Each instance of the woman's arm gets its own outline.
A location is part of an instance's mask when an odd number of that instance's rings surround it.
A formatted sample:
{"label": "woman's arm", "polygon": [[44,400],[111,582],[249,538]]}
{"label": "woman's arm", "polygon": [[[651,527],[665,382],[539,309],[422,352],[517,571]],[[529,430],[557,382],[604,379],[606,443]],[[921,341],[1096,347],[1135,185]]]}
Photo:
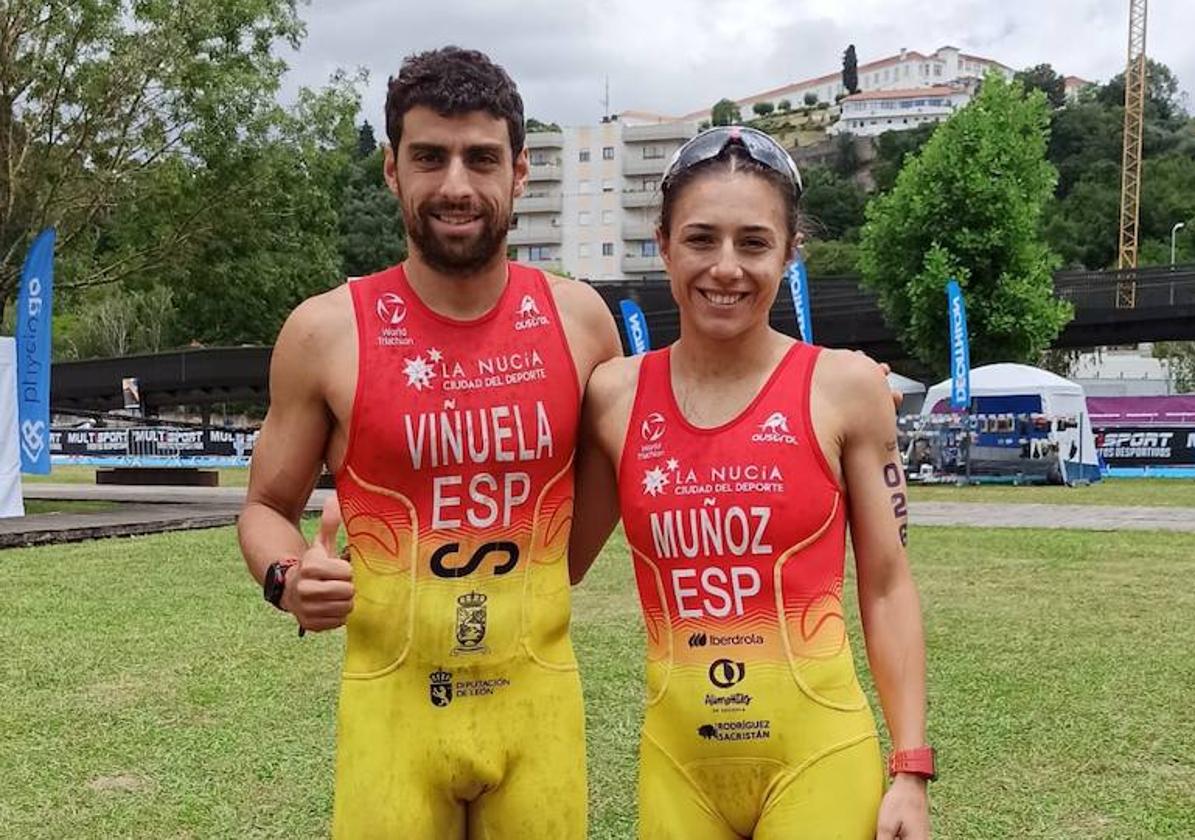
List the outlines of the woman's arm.
{"label": "woman's arm", "polygon": [[[884,378],[871,362],[850,360],[844,366],[840,393],[847,408],[841,455],[846,487],[849,519],[857,570],[859,603],[869,661],[894,749],[901,751],[926,745],[926,657],[919,598],[907,559],[907,494],[897,442],[891,394]],[[886,798],[881,812],[879,837],[928,838],[928,811],[923,778],[901,774]]]}

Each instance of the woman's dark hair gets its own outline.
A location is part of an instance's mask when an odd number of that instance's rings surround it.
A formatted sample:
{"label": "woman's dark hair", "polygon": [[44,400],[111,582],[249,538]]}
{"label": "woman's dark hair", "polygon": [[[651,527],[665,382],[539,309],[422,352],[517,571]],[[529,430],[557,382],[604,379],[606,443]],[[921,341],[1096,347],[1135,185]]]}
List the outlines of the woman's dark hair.
{"label": "woman's dark hair", "polygon": [[525,135],[523,103],[514,82],[504,70],[479,51],[449,46],[409,56],[404,60],[397,76],[389,79],[385,110],[387,135],[392,149],[397,151],[402,133],[403,115],[413,107],[426,106],[445,118],[482,110],[507,122],[512,155],[516,157],[523,148]]}
{"label": "woman's dark hair", "polygon": [[793,189],[792,183],[780,173],[752,158],[742,145],[730,143],[716,156],[670,174],[661,184],[662,202],[659,224],[665,238],[669,235],[673,209],[681,194],[688,185],[704,175],[717,172],[739,172],[755,175],[769,182],[780,194],[784,203],[786,229],[789,247],[793,243],[800,225],[799,200]]}

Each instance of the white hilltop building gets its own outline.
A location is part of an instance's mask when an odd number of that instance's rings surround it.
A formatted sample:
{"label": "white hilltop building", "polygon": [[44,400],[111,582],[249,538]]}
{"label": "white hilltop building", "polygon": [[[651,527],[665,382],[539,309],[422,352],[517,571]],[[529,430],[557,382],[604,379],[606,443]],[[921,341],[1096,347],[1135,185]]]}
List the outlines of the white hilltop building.
{"label": "white hilltop building", "polygon": [[[898,53],[857,66],[859,95],[883,91],[906,91],[919,88],[935,88],[951,85],[972,86],[993,69],[1011,80],[1015,72],[1012,68],[994,59],[965,53],[953,46],[943,46],[929,54],[903,49]],[[807,93],[818,101],[831,104],[848,93],[843,85],[841,69],[820,76],[795,82],[735,100],[746,117],[756,103],[767,102],[777,105],[781,100],[788,100],[794,108],[803,107]],[[678,117],[641,111],[629,111],[619,114],[620,121],[632,120],[636,123],[685,121],[695,123],[710,119],[711,105]]]}

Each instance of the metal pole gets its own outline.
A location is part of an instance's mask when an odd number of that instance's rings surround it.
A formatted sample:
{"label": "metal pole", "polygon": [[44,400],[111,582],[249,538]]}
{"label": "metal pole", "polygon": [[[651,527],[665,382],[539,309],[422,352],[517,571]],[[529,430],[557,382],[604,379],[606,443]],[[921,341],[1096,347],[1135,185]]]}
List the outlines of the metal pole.
{"label": "metal pole", "polygon": [[1172,227],[1171,236],[1170,266],[1173,268],[1176,261],[1176,235],[1179,230],[1185,228],[1185,222],[1178,222]]}

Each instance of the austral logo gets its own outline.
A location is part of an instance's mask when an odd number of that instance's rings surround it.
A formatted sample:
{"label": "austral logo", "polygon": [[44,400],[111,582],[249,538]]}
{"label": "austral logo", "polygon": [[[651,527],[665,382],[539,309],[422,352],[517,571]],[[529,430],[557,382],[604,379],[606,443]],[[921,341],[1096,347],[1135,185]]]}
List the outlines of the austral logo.
{"label": "austral logo", "polygon": [[549,325],[547,317],[541,315],[537,303],[531,295],[525,295],[520,304],[515,325],[515,330],[525,330]]}
{"label": "austral logo", "polygon": [[407,313],[405,301],[397,294],[392,292],[388,292],[381,295],[376,301],[376,311],[379,318],[383,323],[389,326],[397,326],[403,322]]}
{"label": "austral logo", "polygon": [[708,674],[710,682],[716,687],[724,689],[732,687],[742,681],[745,676],[745,662],[737,662],[727,659],[718,659],[711,664]]}
{"label": "austral logo", "polygon": [[753,442],[781,443],[792,445],[797,444],[797,438],[790,433],[787,416],[780,412],[773,412],[760,426],[760,431],[751,437]]}
{"label": "austral logo", "polygon": [[663,436],[665,432],[665,419],[659,412],[653,412],[641,423],[641,435],[644,440],[649,443],[653,443],[659,441]]}
{"label": "austral logo", "polygon": [[442,670],[438,670],[429,674],[429,693],[431,703],[437,707],[445,707],[451,703],[453,697],[452,674]]}

